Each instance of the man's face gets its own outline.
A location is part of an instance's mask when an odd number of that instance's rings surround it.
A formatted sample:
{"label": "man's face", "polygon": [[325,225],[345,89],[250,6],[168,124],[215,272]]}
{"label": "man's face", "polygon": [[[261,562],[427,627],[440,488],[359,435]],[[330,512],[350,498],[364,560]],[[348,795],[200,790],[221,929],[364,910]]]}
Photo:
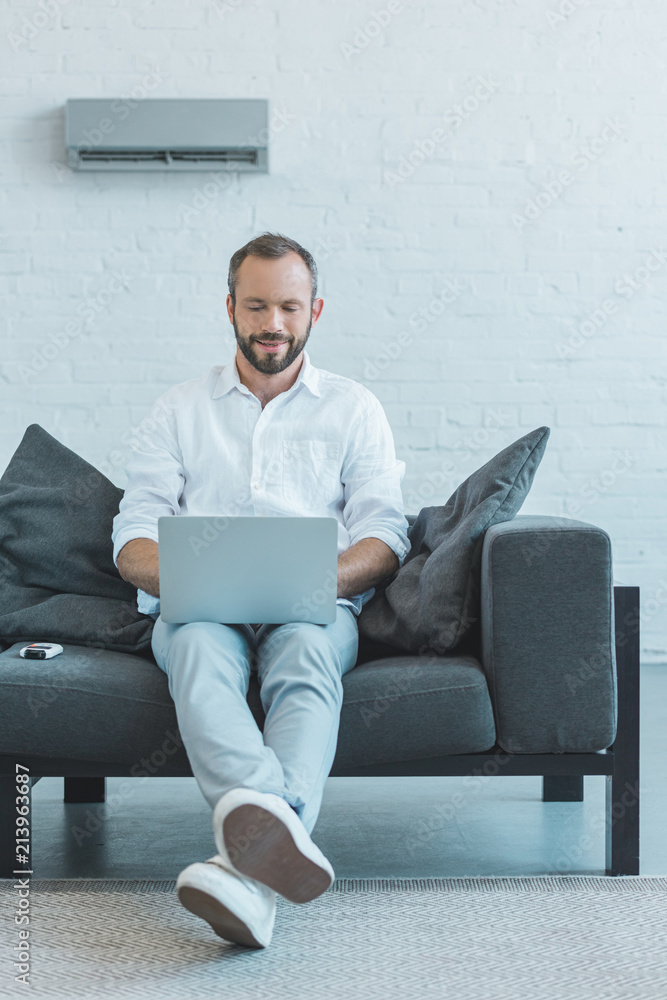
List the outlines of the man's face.
{"label": "man's face", "polygon": [[238,346],[247,361],[258,371],[264,374],[276,374],[287,368],[302,352],[308,339],[312,324],[319,316],[323,303],[321,299],[312,300],[312,279],[307,266],[298,254],[290,253],[283,258],[269,260],[250,255],[241,263],[237,274],[235,307],[229,294],[227,300],[228,315],[233,325]]}

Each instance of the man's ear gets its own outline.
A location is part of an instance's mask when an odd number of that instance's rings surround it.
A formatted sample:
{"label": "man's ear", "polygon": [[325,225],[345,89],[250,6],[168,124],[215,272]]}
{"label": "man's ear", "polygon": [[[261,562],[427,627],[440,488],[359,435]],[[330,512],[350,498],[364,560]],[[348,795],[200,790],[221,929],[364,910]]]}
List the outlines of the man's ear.
{"label": "man's ear", "polygon": [[317,298],[313,300],[311,316],[313,326],[318,320],[321,314],[323,307],[325,301],[321,298]]}
{"label": "man's ear", "polygon": [[229,321],[233,326],[234,312],[234,305],[231,294],[229,292],[226,298],[226,305]]}

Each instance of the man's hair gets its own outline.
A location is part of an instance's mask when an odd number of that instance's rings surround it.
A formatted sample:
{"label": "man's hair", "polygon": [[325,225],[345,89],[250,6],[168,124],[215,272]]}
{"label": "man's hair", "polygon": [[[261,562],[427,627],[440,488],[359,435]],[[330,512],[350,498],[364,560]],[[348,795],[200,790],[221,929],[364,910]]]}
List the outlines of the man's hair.
{"label": "man's hair", "polygon": [[238,270],[245,257],[251,255],[266,259],[278,259],[292,252],[298,253],[310,271],[312,282],[311,305],[316,295],[317,289],[317,265],[312,255],[303,247],[295,241],[279,233],[264,232],[250,241],[232,255],[229,266],[228,277],[228,287],[234,306],[236,299],[235,293]]}

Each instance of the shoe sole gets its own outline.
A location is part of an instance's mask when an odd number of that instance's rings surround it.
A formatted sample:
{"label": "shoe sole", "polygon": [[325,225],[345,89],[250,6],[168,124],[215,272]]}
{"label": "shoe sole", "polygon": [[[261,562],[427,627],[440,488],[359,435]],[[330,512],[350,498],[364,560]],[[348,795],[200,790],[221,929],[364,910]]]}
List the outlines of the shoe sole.
{"label": "shoe sole", "polygon": [[267,947],[257,940],[252,933],[246,923],[214,897],[202,890],[189,886],[182,886],[176,891],[180,902],[187,910],[206,921],[218,936],[227,941],[237,943],[251,947],[262,948]]}
{"label": "shoe sole", "polygon": [[[307,857],[299,850],[289,829],[275,814],[257,805],[245,804],[232,809],[223,820],[223,839],[234,868],[242,874],[263,883],[291,902],[300,904],[308,902],[325,892],[332,883],[329,873]],[[235,845],[246,841],[248,846],[240,850]],[[254,826],[256,832],[248,836]]]}

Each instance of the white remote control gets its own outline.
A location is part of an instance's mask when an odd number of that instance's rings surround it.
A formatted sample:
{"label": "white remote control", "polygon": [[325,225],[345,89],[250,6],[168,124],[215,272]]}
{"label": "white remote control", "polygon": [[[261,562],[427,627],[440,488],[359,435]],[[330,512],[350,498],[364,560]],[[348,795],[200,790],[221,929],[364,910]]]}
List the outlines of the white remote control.
{"label": "white remote control", "polygon": [[21,648],[19,652],[20,656],[25,658],[46,659],[53,657],[63,652],[62,645],[54,643],[32,643]]}

